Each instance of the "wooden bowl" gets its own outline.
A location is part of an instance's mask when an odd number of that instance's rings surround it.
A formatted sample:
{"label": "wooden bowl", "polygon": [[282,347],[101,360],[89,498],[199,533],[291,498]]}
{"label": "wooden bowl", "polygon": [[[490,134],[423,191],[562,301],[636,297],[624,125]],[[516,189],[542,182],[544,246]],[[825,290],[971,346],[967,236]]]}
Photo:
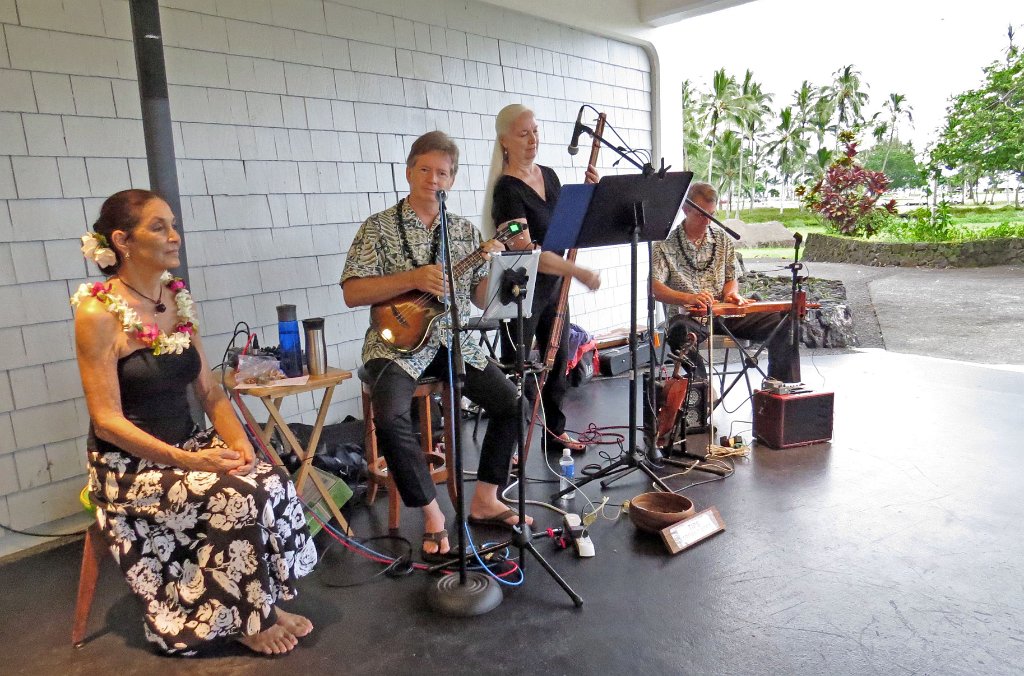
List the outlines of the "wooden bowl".
{"label": "wooden bowl", "polygon": [[647,533],[657,533],[667,527],[694,515],[695,509],[691,500],[680,494],[661,492],[649,492],[637,496],[630,500],[629,517],[637,528]]}

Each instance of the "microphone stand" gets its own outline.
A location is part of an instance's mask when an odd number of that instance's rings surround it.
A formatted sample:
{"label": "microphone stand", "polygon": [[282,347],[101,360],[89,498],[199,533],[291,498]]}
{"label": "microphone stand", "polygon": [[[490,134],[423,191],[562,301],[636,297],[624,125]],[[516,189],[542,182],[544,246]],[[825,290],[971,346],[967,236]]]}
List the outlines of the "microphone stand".
{"label": "microphone stand", "polygon": [[450,410],[456,412],[444,423],[449,426],[453,446],[452,453],[457,491],[456,512],[458,533],[459,574],[443,576],[428,590],[428,603],[436,610],[444,615],[466,617],[483,614],[498,606],[504,598],[496,580],[484,573],[466,570],[466,531],[461,422],[459,414],[462,398],[462,387],[465,377],[465,365],[461,348],[461,332],[456,283],[453,268],[446,205],[446,192],[440,189],[437,193],[439,205],[439,219],[442,265],[447,285],[446,298],[451,329],[448,348],[450,353],[449,384]]}
{"label": "microphone stand", "polygon": [[792,280],[790,313],[789,317],[791,324],[791,338],[788,382],[801,382],[801,376],[799,355],[801,336],[801,326],[800,322],[806,311],[806,293],[800,286],[802,279],[799,275],[799,271],[803,269],[803,265],[799,260],[800,248],[802,241],[802,236],[798,231],[794,236],[794,261],[787,266],[791,271]]}
{"label": "microphone stand", "polygon": [[[619,459],[595,473],[573,482],[565,489],[553,494],[550,499],[556,500],[595,480],[613,476],[608,480],[602,480],[601,486],[605,488],[619,478],[639,469],[647,475],[657,488],[665,492],[671,492],[670,487],[654,472],[661,455],[654,446],[646,453],[637,446],[637,387],[639,376],[636,317],[637,311],[637,253],[640,233],[645,223],[643,202],[634,203],[630,242],[631,256],[630,321],[629,346],[631,365],[629,393],[627,450]],[[648,177],[658,174],[662,178],[668,170],[662,158],[660,170],[655,170],[650,162],[641,164],[633,158],[629,152],[608,142],[604,137],[585,125],[579,124],[578,129],[586,133],[641,171],[643,176]],[[653,398],[656,356],[653,345],[654,303],[649,274],[648,287],[648,334],[650,358],[648,371],[650,394]],[[649,262],[652,249],[648,242]]]}

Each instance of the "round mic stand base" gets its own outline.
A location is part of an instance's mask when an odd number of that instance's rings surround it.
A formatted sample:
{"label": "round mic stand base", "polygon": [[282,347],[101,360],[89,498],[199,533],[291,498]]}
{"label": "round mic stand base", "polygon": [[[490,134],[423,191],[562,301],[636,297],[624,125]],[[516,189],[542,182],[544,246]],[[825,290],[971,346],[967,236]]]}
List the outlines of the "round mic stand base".
{"label": "round mic stand base", "polygon": [[441,576],[428,590],[427,599],[431,608],[443,615],[454,617],[470,617],[484,614],[496,608],[503,601],[503,595],[498,583],[487,574],[475,571],[468,571],[465,575],[465,583],[460,583],[459,575],[455,574]]}
{"label": "round mic stand base", "polygon": [[[445,425],[449,427],[453,446],[454,466],[451,471],[455,472],[457,491],[455,504],[458,527],[458,573],[444,576],[428,589],[428,603],[435,610],[446,615],[464,617],[476,616],[488,612],[500,604],[503,598],[502,593],[495,580],[483,573],[466,570],[467,546],[466,537],[468,533],[465,516],[465,487],[463,481],[461,430],[458,415],[454,415],[452,420],[445,420]],[[461,349],[461,332],[456,281],[452,262],[445,191],[441,190],[437,194],[439,206],[440,246],[442,267],[447,281],[449,315],[451,331],[448,343],[450,347],[449,392],[452,410],[456,410],[462,399],[462,386],[465,376],[465,366]]]}

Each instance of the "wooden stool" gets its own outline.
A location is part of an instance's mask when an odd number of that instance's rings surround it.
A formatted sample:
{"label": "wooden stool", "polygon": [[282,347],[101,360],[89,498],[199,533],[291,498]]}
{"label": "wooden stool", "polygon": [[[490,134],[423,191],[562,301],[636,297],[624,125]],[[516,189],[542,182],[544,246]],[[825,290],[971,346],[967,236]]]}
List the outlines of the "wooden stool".
{"label": "wooden stool", "polygon": [[84,548],[71,639],[74,647],[79,648],[83,646],[88,619],[92,604],[98,579],[100,562],[110,553],[98,524],[94,522],[86,531],[84,542]]}
{"label": "wooden stool", "polygon": [[[419,404],[419,426],[422,450],[435,484],[445,482],[453,505],[457,499],[457,491],[454,474],[449,468],[454,467],[452,456],[453,442],[450,436],[448,421],[453,419],[447,382],[432,378],[419,379],[412,398]],[[379,454],[376,436],[376,426],[371,398],[371,386],[366,381],[364,370],[359,369],[364,420],[366,456],[369,474],[368,504],[374,504],[379,486],[386,485],[389,495],[389,531],[393,534],[398,532],[401,504],[397,488],[387,466],[385,458]],[[445,419],[444,435],[444,454],[438,453],[434,448],[431,408],[431,396],[441,394],[443,415]]]}

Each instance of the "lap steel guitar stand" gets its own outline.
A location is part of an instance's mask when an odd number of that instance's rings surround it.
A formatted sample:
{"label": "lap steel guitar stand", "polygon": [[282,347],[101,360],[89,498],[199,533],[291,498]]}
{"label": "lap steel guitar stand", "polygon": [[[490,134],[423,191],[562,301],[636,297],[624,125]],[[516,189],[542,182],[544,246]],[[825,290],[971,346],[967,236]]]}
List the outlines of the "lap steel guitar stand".
{"label": "lap steel guitar stand", "polygon": [[[301,462],[300,468],[294,479],[296,489],[300,494],[307,476],[324,499],[327,507],[344,532],[350,532],[348,524],[335,503],[326,486],[316,472],[309,471],[323,428],[335,387],[352,376],[351,371],[328,367],[323,375],[310,375],[306,384],[274,386],[270,385],[236,389],[233,374],[225,372],[223,376],[224,383],[230,390],[231,396],[247,424],[259,434],[266,452],[274,464],[284,467],[283,462],[269,442],[275,430],[280,430],[282,437]],[[307,447],[303,447],[286,422],[280,410],[280,406],[286,396],[302,394],[323,389],[323,395]],[[265,425],[260,425],[242,399],[242,394],[260,398],[267,410],[270,417]]]}
{"label": "lap steel guitar stand", "polygon": [[[764,313],[785,313],[766,338],[758,340],[759,344],[756,349],[744,346],[725,322],[716,322],[716,328],[720,330],[734,342],[741,356],[741,369],[734,373],[733,379],[725,387],[723,374],[723,389],[718,398],[719,404],[738,382],[752,368],[757,370],[764,379],[768,377],[759,364],[759,357],[779,332],[788,327],[796,331],[797,337],[791,341],[791,360],[795,377],[791,381],[799,380],[799,323],[804,317],[808,308],[820,308],[818,303],[807,303],[805,293],[801,291],[796,294],[796,302],[792,301],[755,301],[740,305],[733,303],[716,302],[712,307],[712,313],[715,319],[726,319]],[[707,315],[706,311],[692,307],[688,307],[689,314],[695,319],[704,319]],[[713,364],[709,364],[708,369],[714,369]]]}
{"label": "lap steel guitar stand", "polygon": [[750,368],[756,368],[765,379],[767,376],[757,363],[760,354],[784,326],[790,331],[790,367],[786,382],[800,382],[800,360],[801,324],[806,315],[807,309],[820,309],[820,304],[807,302],[806,292],[800,284],[807,278],[798,273],[804,268],[799,259],[802,234],[794,233],[794,260],[787,267],[791,272],[791,299],[787,301],[759,301],[738,305],[730,303],[716,303],[711,310],[715,317],[726,318],[766,312],[784,312],[785,314],[771,332],[755,351],[751,352],[744,348],[730,329],[724,322],[719,322],[720,329],[736,342],[743,357],[741,370],[719,396],[719,401],[723,401],[741,376],[745,376]]}

